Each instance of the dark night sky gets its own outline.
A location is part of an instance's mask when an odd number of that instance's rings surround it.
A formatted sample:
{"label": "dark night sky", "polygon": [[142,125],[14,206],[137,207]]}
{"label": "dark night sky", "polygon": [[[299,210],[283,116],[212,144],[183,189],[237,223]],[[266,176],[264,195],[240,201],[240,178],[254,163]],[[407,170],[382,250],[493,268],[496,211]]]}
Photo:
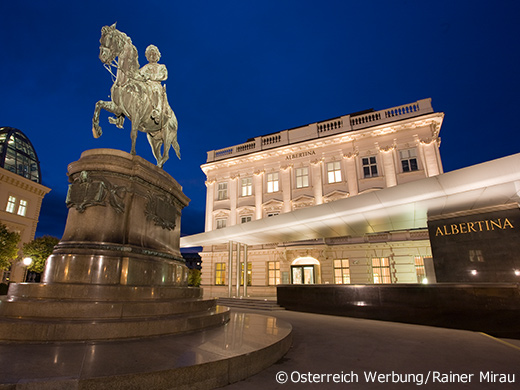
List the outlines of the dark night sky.
{"label": "dark night sky", "polygon": [[[101,26],[117,22],[117,28],[128,34],[138,49],[141,66],[147,62],[143,50],[152,43],[158,46],[169,72],[167,84],[169,101],[178,118],[182,161],[172,157],[164,167],[182,186],[191,203],[183,212],[182,230],[185,235],[204,231],[205,177],[199,166],[205,162],[207,151],[241,143],[250,138],[371,108],[378,110],[431,97],[434,109],[445,113],[441,150],[445,172],[519,152],[516,113],[520,105],[520,44],[520,3],[516,1],[422,1],[306,1],[302,0],[220,1],[25,1],[1,1],[0,8],[0,45],[2,56],[0,67],[0,125],[18,128],[30,138],[41,160],[43,184],[53,189],[44,199],[36,236],[47,234],[61,237],[66,219],[67,164],[80,158],[82,151],[95,148],[115,148],[130,151],[129,121],[123,131],[108,123],[106,112],[100,117],[104,133],[100,139],[92,138],[91,119],[96,100],[107,100],[112,80],[98,59]],[[144,134],[139,133],[137,153],[150,161],[154,160]]]}

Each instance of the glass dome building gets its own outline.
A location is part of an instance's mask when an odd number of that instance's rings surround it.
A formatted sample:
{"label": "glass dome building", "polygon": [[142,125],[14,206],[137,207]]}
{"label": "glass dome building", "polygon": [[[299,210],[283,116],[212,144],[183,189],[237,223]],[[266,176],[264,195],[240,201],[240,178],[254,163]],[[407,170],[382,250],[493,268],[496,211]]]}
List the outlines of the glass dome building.
{"label": "glass dome building", "polygon": [[9,127],[0,127],[0,167],[26,178],[41,185],[41,175],[40,164],[35,150],[32,144],[26,135],[21,131],[15,128]]}

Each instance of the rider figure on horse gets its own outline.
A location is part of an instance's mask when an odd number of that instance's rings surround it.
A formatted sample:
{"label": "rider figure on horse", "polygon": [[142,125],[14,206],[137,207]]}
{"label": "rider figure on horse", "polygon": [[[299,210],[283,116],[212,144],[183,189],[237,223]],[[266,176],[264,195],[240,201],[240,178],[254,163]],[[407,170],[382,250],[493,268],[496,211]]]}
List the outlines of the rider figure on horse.
{"label": "rider figure on horse", "polygon": [[161,84],[161,81],[166,81],[168,74],[166,66],[162,64],[157,64],[161,56],[159,49],[154,45],[150,45],[146,48],[145,55],[149,63],[143,66],[139,71],[140,73],[152,88],[152,101],[153,109],[150,117],[158,124],[160,123],[162,111],[162,103],[164,100],[166,93],[166,86]]}

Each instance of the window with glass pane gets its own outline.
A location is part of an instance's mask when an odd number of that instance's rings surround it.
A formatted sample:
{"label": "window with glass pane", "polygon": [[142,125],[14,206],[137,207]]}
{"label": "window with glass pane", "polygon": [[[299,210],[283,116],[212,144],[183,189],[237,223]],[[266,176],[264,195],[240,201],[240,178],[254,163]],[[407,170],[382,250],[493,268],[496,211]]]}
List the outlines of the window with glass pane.
{"label": "window with glass pane", "polygon": [[390,263],[388,258],[372,258],[372,264],[373,284],[380,284],[391,283]]}
{"label": "window with glass pane", "polygon": [[[247,275],[247,285],[250,286],[252,285],[252,263],[249,262],[247,265],[248,270]],[[245,284],[244,283],[244,262],[241,262],[241,285]]]}
{"label": "window with glass pane", "polygon": [[364,178],[377,177],[378,175],[377,165],[375,156],[369,156],[371,157],[366,157],[362,158],[363,173],[364,177]]}
{"label": "window with glass pane", "polygon": [[332,183],[341,182],[341,169],[340,162],[338,161],[335,161],[327,163],[327,171],[328,183]]}
{"label": "window with glass pane", "polygon": [[20,201],[18,209],[17,214],[21,216],[25,216],[26,215],[27,205],[27,201],[25,200],[20,200]]}
{"label": "window with glass pane", "polygon": [[309,174],[308,167],[304,167],[302,168],[298,168],[295,170],[296,178],[296,188],[304,188],[309,186]]}
{"label": "window with glass pane", "polygon": [[218,188],[217,199],[219,200],[223,200],[228,198],[227,187],[227,182],[223,182],[225,183],[220,183],[218,184]]}
{"label": "window with glass pane", "polygon": [[339,260],[334,260],[334,274],[335,284],[350,284],[350,275],[349,260],[347,259],[337,259]]}
{"label": "window with glass pane", "polygon": [[417,282],[422,284],[426,277],[425,272],[425,270],[424,261],[422,257],[416,256],[414,260],[415,262],[415,267],[417,278]]}
{"label": "window with glass pane", "polygon": [[16,197],[12,196],[9,196],[6,208],[6,211],[10,213],[14,213],[16,208]]}
{"label": "window with glass pane", "polygon": [[272,261],[268,262],[268,285],[276,285],[280,284],[281,280],[280,263],[279,261]]}
{"label": "window with glass pane", "polygon": [[227,223],[227,219],[217,219],[216,221],[217,225],[217,229],[221,229],[226,227]]}
{"label": "window with glass pane", "polygon": [[474,250],[469,250],[469,256],[470,262],[484,262],[484,257],[482,251],[483,250],[476,249]]}
{"label": "window with glass pane", "polygon": [[241,196],[251,196],[252,194],[252,178],[243,178],[241,181]]}
{"label": "window with glass pane", "polygon": [[225,275],[226,265],[223,261],[219,263],[215,263],[215,284],[218,285],[225,285]]}
{"label": "window with glass pane", "polygon": [[252,216],[242,216],[241,219],[241,223],[246,223],[251,221],[252,220]]}
{"label": "window with glass pane", "polygon": [[413,149],[401,150],[400,152],[400,156],[402,167],[403,172],[407,172],[416,171],[418,170],[417,158],[416,154],[416,150],[414,147]]}
{"label": "window with glass pane", "polygon": [[279,191],[279,174],[280,173],[276,172],[275,173],[271,173],[267,174],[267,193],[271,193]]}

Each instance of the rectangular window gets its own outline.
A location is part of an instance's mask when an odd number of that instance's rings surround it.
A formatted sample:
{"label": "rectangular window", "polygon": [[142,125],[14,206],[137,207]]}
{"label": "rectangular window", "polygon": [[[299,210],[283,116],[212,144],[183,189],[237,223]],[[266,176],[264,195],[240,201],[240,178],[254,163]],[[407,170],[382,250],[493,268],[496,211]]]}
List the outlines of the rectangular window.
{"label": "rectangular window", "polygon": [[484,257],[482,251],[477,249],[475,250],[469,250],[469,256],[470,262],[484,262]]}
{"label": "rectangular window", "polygon": [[25,200],[20,200],[19,206],[18,209],[17,214],[21,216],[25,216],[26,215],[27,207],[27,201]]}
{"label": "rectangular window", "polygon": [[[248,262],[247,267],[248,270],[247,275],[247,285],[250,286],[252,285],[252,263]],[[244,262],[241,262],[241,285],[245,284],[244,283]]]}
{"label": "rectangular window", "polygon": [[279,215],[279,212],[275,211],[277,212],[269,212],[267,213],[267,217],[271,217]]}
{"label": "rectangular window", "polygon": [[363,173],[364,177],[364,178],[377,177],[378,175],[377,165],[375,156],[369,156],[371,157],[366,157],[362,158]]}
{"label": "rectangular window", "polygon": [[327,163],[327,170],[328,184],[332,183],[341,182],[341,169],[340,162],[338,161],[335,161]]}
{"label": "rectangular window", "polygon": [[226,227],[227,223],[227,219],[218,219],[216,220],[217,228],[217,229],[221,229]]}
{"label": "rectangular window", "polygon": [[215,263],[215,285],[225,285],[225,276],[226,264],[223,262],[219,263]]}
{"label": "rectangular window", "polygon": [[347,259],[343,259],[339,260],[334,260],[334,276],[335,284],[350,284],[350,275],[349,260]]}
{"label": "rectangular window", "polygon": [[308,167],[304,167],[302,168],[298,168],[295,170],[296,178],[296,188],[304,188],[309,186],[309,174]]}
{"label": "rectangular window", "polygon": [[14,213],[15,212],[16,204],[16,197],[12,196],[9,196],[6,208],[6,211],[10,213]]}
{"label": "rectangular window", "polygon": [[402,150],[398,153],[400,153],[400,157],[402,166],[402,171],[405,172],[417,171],[418,169],[417,158],[416,154],[416,150],[415,148],[413,149]]}
{"label": "rectangular window", "polygon": [[372,258],[372,266],[373,284],[387,284],[392,283],[391,279],[390,264],[389,258]]}
{"label": "rectangular window", "polygon": [[417,277],[417,281],[418,283],[422,283],[425,281],[426,277],[425,270],[424,261],[422,257],[416,256],[414,260],[415,262],[415,268]]}
{"label": "rectangular window", "polygon": [[275,173],[271,173],[267,174],[267,193],[271,193],[279,191],[279,174],[280,173],[276,172]]}
{"label": "rectangular window", "polygon": [[243,178],[241,181],[241,196],[243,197],[252,195],[252,178]]}
{"label": "rectangular window", "polygon": [[251,221],[252,220],[252,216],[242,216],[241,219],[241,223],[246,223]]}
{"label": "rectangular window", "polygon": [[219,200],[223,200],[228,198],[227,187],[227,182],[223,182],[225,183],[218,183],[218,188],[217,199]]}
{"label": "rectangular window", "polygon": [[269,262],[268,263],[268,285],[277,285],[281,283],[280,261],[271,261]]}

